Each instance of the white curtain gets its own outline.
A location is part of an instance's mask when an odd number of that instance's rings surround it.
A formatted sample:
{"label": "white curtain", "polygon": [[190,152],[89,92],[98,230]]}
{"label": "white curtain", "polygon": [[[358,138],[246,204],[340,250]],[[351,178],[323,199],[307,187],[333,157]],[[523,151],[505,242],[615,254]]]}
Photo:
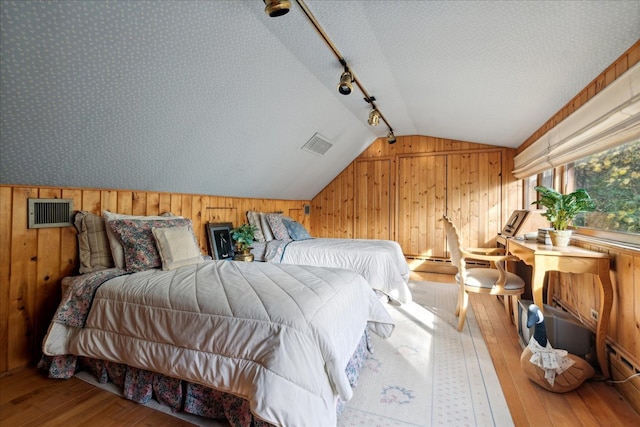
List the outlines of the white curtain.
{"label": "white curtain", "polygon": [[516,156],[514,160],[514,176],[519,179],[528,177],[544,171],[614,147],[636,139],[640,138],[640,63],[638,63],[560,123]]}

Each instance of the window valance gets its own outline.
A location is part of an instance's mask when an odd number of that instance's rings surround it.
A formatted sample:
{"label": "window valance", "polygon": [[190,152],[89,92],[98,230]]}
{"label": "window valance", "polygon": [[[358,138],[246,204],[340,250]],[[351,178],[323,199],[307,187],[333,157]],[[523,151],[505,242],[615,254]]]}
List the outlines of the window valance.
{"label": "window valance", "polygon": [[519,179],[528,177],[548,169],[562,165],[630,141],[640,138],[640,63],[638,63],[560,123],[516,156],[514,160],[514,176]]}

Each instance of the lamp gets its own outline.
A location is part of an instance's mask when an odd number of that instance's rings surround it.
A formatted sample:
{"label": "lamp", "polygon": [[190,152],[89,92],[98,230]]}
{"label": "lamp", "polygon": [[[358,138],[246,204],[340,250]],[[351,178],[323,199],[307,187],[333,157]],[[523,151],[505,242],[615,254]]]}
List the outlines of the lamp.
{"label": "lamp", "polygon": [[291,4],[289,0],[263,0],[266,6],[264,11],[271,17],[278,17],[287,14],[291,8]]}
{"label": "lamp", "polygon": [[341,74],[340,82],[338,85],[338,90],[340,94],[347,95],[351,94],[352,88],[353,76],[351,72],[347,69]]}
{"label": "lamp", "polygon": [[368,124],[372,126],[377,126],[379,123],[380,118],[380,114],[376,109],[372,109],[370,113],[369,112]]}
{"label": "lamp", "polygon": [[391,144],[395,144],[396,142],[396,138],[393,132],[393,130],[390,130],[387,135],[388,143]]}

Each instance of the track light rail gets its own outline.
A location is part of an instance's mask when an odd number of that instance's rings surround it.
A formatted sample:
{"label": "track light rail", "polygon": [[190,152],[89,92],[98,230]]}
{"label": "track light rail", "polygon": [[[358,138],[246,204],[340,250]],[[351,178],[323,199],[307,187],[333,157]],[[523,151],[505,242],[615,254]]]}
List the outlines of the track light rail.
{"label": "track light rail", "polygon": [[[345,72],[349,72],[354,82],[363,94],[366,102],[371,104],[372,108],[377,111],[380,120],[381,120],[386,124],[389,129],[389,133],[387,136],[390,143],[395,143],[395,137],[393,133],[393,129],[380,110],[374,103],[375,97],[370,96],[357,76],[349,66],[343,56],[318,22],[303,0],[295,0],[307,18],[336,57],[345,70]],[[347,94],[340,89],[340,93]]]}

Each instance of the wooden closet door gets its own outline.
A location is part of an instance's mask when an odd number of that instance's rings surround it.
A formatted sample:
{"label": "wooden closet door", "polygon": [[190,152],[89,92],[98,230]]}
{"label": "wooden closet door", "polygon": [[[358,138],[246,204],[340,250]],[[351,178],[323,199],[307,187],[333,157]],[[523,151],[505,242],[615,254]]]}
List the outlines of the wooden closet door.
{"label": "wooden closet door", "polygon": [[447,214],[453,221],[459,230],[463,245],[471,247],[489,247],[495,245],[495,238],[500,229],[501,203],[501,182],[502,162],[501,153],[497,151],[488,152],[452,154],[448,154],[447,180],[448,184],[447,199]]}
{"label": "wooden closet door", "polygon": [[398,241],[406,255],[426,258],[446,256],[446,245],[442,223],[440,219],[445,212],[447,195],[447,155],[417,155],[398,156],[398,175],[397,179],[398,203]]}
{"label": "wooden closet door", "polygon": [[391,231],[392,217],[391,170],[392,164],[391,159],[375,159],[371,160],[355,161],[355,198],[354,237],[366,239],[382,239],[386,240],[393,239]]}

